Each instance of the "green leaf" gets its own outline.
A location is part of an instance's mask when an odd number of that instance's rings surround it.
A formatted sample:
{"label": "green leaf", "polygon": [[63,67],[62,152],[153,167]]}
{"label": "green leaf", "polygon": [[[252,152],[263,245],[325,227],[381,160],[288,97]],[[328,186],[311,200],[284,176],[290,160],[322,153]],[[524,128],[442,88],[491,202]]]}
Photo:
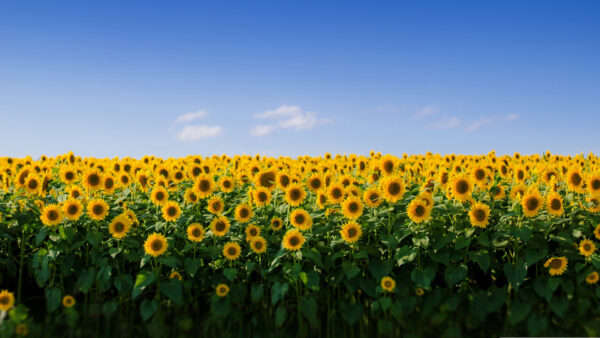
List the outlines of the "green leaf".
{"label": "green leaf", "polygon": [[133,287],[133,278],[129,275],[121,275],[123,276],[119,276],[115,277],[114,282],[113,282],[119,293],[126,293],[131,292],[131,291]]}
{"label": "green leaf", "polygon": [[102,307],[102,312],[105,316],[110,317],[112,313],[114,313],[118,308],[118,303],[114,301],[110,301],[105,303],[104,303]]}
{"label": "green leaf", "polygon": [[319,274],[315,271],[313,270],[307,273],[303,272],[300,273],[300,278],[307,288],[314,291],[318,291],[320,287],[319,282]]}
{"label": "green leaf", "polygon": [[534,313],[532,313],[527,322],[527,327],[528,331],[531,336],[537,336],[539,335],[546,330],[548,323],[548,318],[544,316]]}
{"label": "green leaf", "polygon": [[141,302],[140,307],[140,314],[142,318],[143,321],[146,321],[150,318],[158,311],[159,307],[159,305],[156,299],[148,300],[149,299],[145,299]]}
{"label": "green leaf", "polygon": [[238,273],[238,270],[235,268],[226,268],[223,272],[226,278],[232,282],[233,282]]}
{"label": "green leaf", "polygon": [[158,258],[158,260],[159,262],[169,267],[174,268],[180,265],[181,264],[179,260],[177,258],[170,256],[162,256]]}
{"label": "green leaf", "polygon": [[137,275],[133,290],[132,291],[132,298],[134,299],[138,297],[143,291],[146,287],[150,285],[155,281],[157,277],[155,273],[153,272],[141,272]]}
{"label": "green leaf", "polygon": [[360,303],[350,304],[344,303],[346,304],[341,304],[341,306],[340,311],[349,325],[354,325],[358,319],[359,319],[363,312],[363,308]]}
{"label": "green leaf", "polygon": [[183,301],[182,296],[183,292],[183,288],[181,283],[177,278],[173,278],[168,281],[160,283],[160,292],[168,298],[178,305],[182,305]]}
{"label": "green leaf", "polygon": [[418,250],[416,247],[412,246],[406,246],[406,245],[399,249],[396,258],[397,256],[397,265],[400,266],[404,264],[408,263],[414,260],[417,256]]}
{"label": "green leaf", "polygon": [[514,300],[511,304],[509,312],[509,320],[510,324],[514,326],[525,319],[530,312],[532,307],[531,303],[524,303],[518,300]]}
{"label": "green leaf", "polygon": [[546,248],[539,249],[529,248],[525,251],[525,261],[527,264],[527,266],[532,266],[537,262],[543,258],[546,257],[548,252]]}
{"label": "green leaf", "polygon": [[96,271],[94,267],[91,267],[81,274],[77,282],[77,284],[79,288],[83,293],[87,293],[93,284],[95,280],[96,275]]}
{"label": "green leaf", "polygon": [[533,287],[535,292],[540,296],[545,298],[547,302],[551,301],[553,295],[553,291],[546,281],[542,279],[535,279],[533,283]]}
{"label": "green leaf", "polygon": [[391,273],[393,266],[393,262],[392,260],[388,260],[382,261],[373,259],[369,263],[368,268],[371,273],[373,277],[379,280],[385,276],[389,275]]}
{"label": "green leaf", "polygon": [[381,308],[383,311],[387,311],[390,307],[392,303],[392,301],[391,299],[387,297],[382,297],[384,298],[380,298],[379,301]]}
{"label": "green leaf", "polygon": [[416,268],[411,272],[411,280],[421,287],[425,288],[429,287],[431,282],[436,275],[436,271],[435,267],[430,265],[423,270]]}
{"label": "green leaf", "polygon": [[555,297],[552,301],[548,303],[553,312],[555,312],[559,317],[563,318],[565,314],[569,307],[569,302],[566,298],[560,297]]}
{"label": "green leaf", "polygon": [[361,271],[359,267],[358,267],[353,263],[348,261],[344,261],[342,264],[342,268],[344,271],[348,280],[352,279]]}
{"label": "green leaf", "polygon": [[286,319],[287,315],[287,311],[286,310],[283,306],[278,306],[275,312],[275,323],[276,327],[281,327],[284,323]]}
{"label": "green leaf", "polygon": [[271,301],[272,305],[276,305],[279,301],[283,299],[287,293],[289,289],[289,285],[286,283],[281,283],[278,281],[276,282],[275,282],[271,290]]}
{"label": "green leaf", "polygon": [[308,319],[312,326],[315,326],[317,322],[317,303],[314,298],[310,297],[306,297],[308,298],[303,298],[301,302],[301,309],[304,316]]}
{"label": "green leaf", "polygon": [[481,251],[477,252],[471,252],[469,255],[472,260],[475,261],[484,272],[488,272],[487,271],[490,265],[490,257],[488,253],[484,251]]}
{"label": "green leaf", "polygon": [[45,293],[47,304],[47,311],[51,313],[52,312],[54,311],[60,306],[61,302],[61,291],[60,289],[55,287],[55,288],[46,289]]}
{"label": "green leaf", "polygon": [[251,292],[251,298],[252,302],[257,302],[263,297],[264,291],[264,286],[262,285],[258,285],[254,284],[256,285],[252,285]]}
{"label": "green leaf", "polygon": [[452,286],[463,280],[466,277],[468,270],[467,266],[465,264],[461,264],[461,265],[446,268],[445,273],[445,277],[447,282],[449,286]]}
{"label": "green leaf", "polygon": [[524,262],[519,262],[515,265],[508,263],[504,264],[503,270],[508,280],[517,292],[519,287],[522,284],[527,274],[526,266]]}
{"label": "green leaf", "polygon": [[190,275],[190,276],[194,277],[196,273],[200,268],[201,267],[200,260],[195,260],[191,258],[186,258],[184,264],[186,270]]}
{"label": "green leaf", "polygon": [[313,262],[313,263],[319,267],[323,267],[322,258],[320,252],[313,248],[309,249],[303,249],[302,252],[303,256],[307,258]]}

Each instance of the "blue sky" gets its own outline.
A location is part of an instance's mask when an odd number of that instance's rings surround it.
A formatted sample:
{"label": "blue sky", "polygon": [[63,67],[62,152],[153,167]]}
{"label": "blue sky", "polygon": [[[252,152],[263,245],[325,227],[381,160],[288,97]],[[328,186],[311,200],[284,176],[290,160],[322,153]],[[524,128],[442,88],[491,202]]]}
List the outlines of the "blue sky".
{"label": "blue sky", "polygon": [[224,1],[204,2],[128,1],[64,2],[0,1],[0,156],[55,155],[71,150],[80,155],[101,157],[154,155],[178,157],[193,154],[215,154],[318,155],[326,152],[367,154],[371,149],[387,153],[486,153],[494,148],[499,153],[538,153],[548,150],[566,155],[599,150],[600,89],[600,1],[428,1],[392,2]]}

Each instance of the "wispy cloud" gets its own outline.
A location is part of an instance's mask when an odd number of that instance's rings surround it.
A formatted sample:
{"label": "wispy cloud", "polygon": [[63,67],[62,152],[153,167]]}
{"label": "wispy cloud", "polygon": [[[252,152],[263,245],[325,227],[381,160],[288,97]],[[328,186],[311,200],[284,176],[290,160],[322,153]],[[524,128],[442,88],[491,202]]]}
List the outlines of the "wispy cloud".
{"label": "wispy cloud", "polygon": [[508,114],[506,117],[506,118],[508,121],[512,121],[516,120],[521,117],[520,116],[519,114]]}
{"label": "wispy cloud", "polygon": [[449,129],[458,127],[461,123],[459,118],[457,117],[449,117],[451,118],[446,118],[439,121],[429,126],[432,128],[437,129]]}
{"label": "wispy cloud", "polygon": [[175,121],[177,123],[186,122],[190,122],[197,119],[200,119],[204,118],[208,115],[207,111],[203,110],[197,110],[199,111],[187,113],[179,116]]}
{"label": "wispy cloud", "polygon": [[318,113],[314,112],[305,112],[298,106],[283,105],[277,108],[252,116],[256,119],[267,119],[274,120],[273,123],[254,126],[250,131],[250,134],[256,136],[265,136],[279,129],[293,129],[297,131],[305,130],[309,130],[319,125],[327,124],[332,122],[332,120],[327,118],[321,118],[317,117]]}
{"label": "wispy cloud", "polygon": [[486,125],[492,124],[494,121],[493,119],[489,118],[480,118],[480,119],[466,126],[465,130],[468,132],[471,132],[477,130],[482,127]]}
{"label": "wispy cloud", "polygon": [[433,115],[440,111],[438,105],[434,104],[431,104],[421,109],[414,114],[414,118],[416,119],[420,119],[429,116]]}
{"label": "wispy cloud", "polygon": [[195,125],[189,125],[184,127],[182,131],[177,135],[177,138],[182,141],[193,141],[201,139],[214,137],[218,135],[222,132],[223,128],[220,126]]}

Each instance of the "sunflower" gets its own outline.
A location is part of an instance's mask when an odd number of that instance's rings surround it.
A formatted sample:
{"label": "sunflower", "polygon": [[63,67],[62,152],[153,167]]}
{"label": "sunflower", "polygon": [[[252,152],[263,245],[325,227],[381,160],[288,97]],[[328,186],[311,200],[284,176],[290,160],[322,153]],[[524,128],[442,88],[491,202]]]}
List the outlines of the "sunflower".
{"label": "sunflower", "polygon": [[148,236],[146,242],[145,240],[144,247],[145,253],[154,257],[157,257],[163,254],[168,248],[168,244],[167,240],[164,235],[155,232]]}
{"label": "sunflower", "polygon": [[433,195],[429,190],[425,190],[420,193],[419,194],[416,198],[425,202],[427,208],[429,209],[433,209],[434,205],[434,202]]}
{"label": "sunflower", "polygon": [[88,190],[96,190],[101,188],[103,179],[102,175],[97,171],[92,169],[84,173],[83,178],[83,183]]}
{"label": "sunflower", "polygon": [[198,195],[194,192],[193,188],[190,188],[186,190],[184,195],[184,199],[186,203],[191,204],[195,203],[199,200]]}
{"label": "sunflower", "polygon": [[385,175],[392,175],[397,168],[398,160],[395,156],[391,155],[386,155],[382,157],[380,161],[379,166],[381,168],[381,172]]}
{"label": "sunflower", "polygon": [[267,244],[266,240],[262,237],[261,236],[257,236],[257,237],[252,238],[250,242],[250,247],[254,253],[260,254],[265,252],[267,248]]}
{"label": "sunflower", "polygon": [[204,239],[205,235],[205,231],[202,225],[198,223],[192,223],[194,224],[190,224],[187,228],[187,236],[190,241],[195,242],[200,242]]}
{"label": "sunflower", "polygon": [[493,200],[500,200],[506,197],[506,195],[505,191],[503,187],[499,185],[496,186],[491,188],[490,190]]}
{"label": "sunflower", "polygon": [[283,222],[281,218],[277,217],[273,217],[270,223],[271,229],[277,231],[281,229],[283,225]]}
{"label": "sunflower", "polygon": [[420,223],[428,220],[430,216],[431,210],[426,205],[424,201],[419,199],[414,199],[407,205],[407,213],[409,217],[412,221],[416,223]]}
{"label": "sunflower", "polygon": [[25,185],[24,185],[27,192],[34,194],[39,192],[42,186],[42,183],[40,178],[37,174],[31,173],[29,174],[28,174],[25,180]]}
{"label": "sunflower", "polygon": [[586,201],[589,205],[588,210],[593,213],[599,213],[600,211],[600,195],[589,195],[586,197]]}
{"label": "sunflower", "polygon": [[307,230],[311,228],[313,224],[313,222],[312,218],[308,212],[303,209],[296,209],[290,214],[289,219],[290,217],[290,222],[292,225],[300,230]]}
{"label": "sunflower", "polygon": [[253,216],[253,211],[251,207],[247,204],[243,203],[243,204],[238,205],[235,210],[235,219],[240,223],[247,223]]}
{"label": "sunflower", "polygon": [[520,200],[524,196],[527,191],[527,186],[523,184],[518,184],[513,186],[510,192],[510,198],[513,200]]}
{"label": "sunflower", "polygon": [[263,170],[259,172],[259,173],[255,175],[255,185],[260,188],[264,188],[268,190],[273,190],[276,186],[276,171],[273,169],[266,169],[268,170]]}
{"label": "sunflower", "polygon": [[59,176],[61,180],[62,181],[66,184],[70,184],[74,182],[77,178],[77,171],[73,166],[67,165],[65,165],[60,167]]}
{"label": "sunflower", "polygon": [[234,181],[232,177],[223,176],[219,181],[218,185],[219,183],[220,190],[227,193],[233,191],[235,187],[235,185]]}
{"label": "sunflower", "polygon": [[107,203],[102,199],[98,198],[90,201],[87,206],[87,213],[90,218],[96,220],[100,221],[104,219],[108,215],[109,211],[109,207]]}
{"label": "sunflower", "polygon": [[74,297],[70,295],[65,295],[62,299],[62,305],[66,308],[70,308],[74,306],[76,302]]}
{"label": "sunflower", "polygon": [[547,202],[546,200],[548,210],[548,214],[555,216],[560,216],[562,215],[564,211],[563,206],[563,202],[562,198],[558,193],[554,192],[551,192],[547,197]]}
{"label": "sunflower", "polygon": [[64,190],[68,193],[69,197],[76,199],[82,196],[83,195],[83,191],[82,188],[76,185],[70,185]]}
{"label": "sunflower", "polygon": [[238,259],[241,253],[241,249],[240,245],[236,242],[229,242],[224,245],[223,252],[223,254],[228,260],[233,261]]}
{"label": "sunflower", "polygon": [[122,214],[114,218],[112,222],[109,225],[109,231],[112,236],[117,239],[120,239],[126,236],[131,227],[131,222],[129,218]]}
{"label": "sunflower", "polygon": [[522,207],[523,207],[523,211],[526,217],[533,217],[537,215],[539,210],[543,207],[544,202],[539,192],[535,189],[531,189],[527,192],[526,192],[521,201]]}
{"label": "sunflower", "polygon": [[459,175],[454,177],[452,181],[451,187],[452,191],[452,195],[456,200],[464,202],[469,198],[473,189],[473,185],[469,178],[463,175]]}
{"label": "sunflower", "polygon": [[587,187],[589,194],[594,195],[600,195],[600,174],[594,174],[589,176],[587,182]]}
{"label": "sunflower", "polygon": [[137,185],[139,185],[142,191],[147,191],[149,186],[149,181],[148,174],[144,172],[140,171],[136,173],[135,177]]}
{"label": "sunflower", "polygon": [[399,177],[390,176],[383,179],[380,183],[380,189],[383,193],[384,199],[391,203],[394,203],[400,199],[401,199],[405,191],[405,186],[403,180]]}
{"label": "sunflower", "polygon": [[14,294],[6,290],[2,290],[0,293],[0,311],[7,311],[7,312],[13,308],[15,302],[14,295]]}
{"label": "sunflower", "polygon": [[254,203],[258,206],[263,206],[269,204],[271,201],[271,193],[269,189],[264,187],[260,187],[258,188],[253,190],[252,195]]}
{"label": "sunflower", "polygon": [[591,284],[596,284],[600,278],[598,272],[594,271],[586,276],[586,283]]}
{"label": "sunflower", "polygon": [[566,270],[567,269],[568,261],[566,257],[552,257],[545,262],[544,267],[549,267],[549,274],[552,276],[562,275]]}
{"label": "sunflower", "polygon": [[326,205],[328,201],[326,193],[320,192],[317,194],[317,198],[316,203],[320,210],[321,209],[325,209]]}
{"label": "sunflower", "polygon": [[380,283],[381,287],[384,291],[392,293],[394,290],[396,286],[396,283],[394,279],[388,276],[386,276],[382,278]]}
{"label": "sunflower", "polygon": [[216,295],[219,297],[224,297],[229,293],[230,289],[226,284],[218,284],[216,288]]}
{"label": "sunflower", "polygon": [[169,276],[169,279],[179,279],[177,280],[182,281],[182,277],[180,273],[176,271],[172,271]]}
{"label": "sunflower", "polygon": [[335,182],[330,185],[327,189],[326,195],[330,204],[338,204],[342,202],[344,198],[344,188],[342,184]]}
{"label": "sunflower", "polygon": [[215,236],[220,237],[224,236],[228,231],[230,227],[230,225],[229,221],[226,217],[222,216],[214,217],[210,225],[210,228],[212,232]]}
{"label": "sunflower", "polygon": [[423,295],[424,295],[425,291],[421,288],[420,287],[416,288],[414,292],[415,292],[415,295],[419,297]]}
{"label": "sunflower", "polygon": [[286,190],[285,195],[285,199],[288,204],[295,207],[300,205],[303,201],[306,195],[306,193],[304,189],[297,183],[291,183]]}
{"label": "sunflower", "polygon": [[289,229],[285,234],[283,238],[282,244],[285,249],[293,251],[299,250],[302,246],[304,244],[305,240],[304,236],[297,230],[295,229]]}
{"label": "sunflower", "polygon": [[487,179],[489,175],[488,169],[482,166],[478,165],[473,168],[471,172],[471,176],[472,180],[475,184],[479,186],[484,187],[487,185]]}
{"label": "sunflower", "polygon": [[197,193],[199,198],[203,199],[211,195],[212,194],[215,187],[215,185],[212,179],[209,175],[203,174],[204,175],[199,175],[194,183],[194,189],[196,193]]}
{"label": "sunflower", "polygon": [[594,243],[591,240],[587,239],[583,239],[579,244],[579,250],[580,254],[586,257],[587,257],[591,256],[594,252],[596,248]]}
{"label": "sunflower", "polygon": [[16,325],[15,330],[15,334],[19,336],[27,336],[29,332],[29,330],[26,324],[22,323],[20,323]]}
{"label": "sunflower", "polygon": [[116,185],[115,180],[113,176],[109,174],[105,174],[107,175],[104,175],[104,181],[103,179],[102,189],[108,194],[112,194],[114,191],[116,187]]}
{"label": "sunflower", "polygon": [[350,219],[356,219],[361,216],[363,212],[364,206],[360,198],[353,196],[349,196],[342,204],[342,212],[344,216]]}
{"label": "sunflower", "polygon": [[151,193],[150,198],[153,204],[160,206],[164,205],[167,202],[169,198],[169,194],[165,188],[160,186],[155,186]]}
{"label": "sunflower", "polygon": [[361,237],[362,233],[362,229],[360,225],[354,221],[351,221],[343,225],[341,230],[340,231],[343,240],[348,243],[355,243]]}
{"label": "sunflower", "polygon": [[246,236],[246,240],[249,241],[254,238],[260,235],[261,230],[258,226],[251,224],[246,227],[245,232]]}
{"label": "sunflower", "polygon": [[596,226],[596,227],[594,231],[594,234],[596,238],[596,239],[600,240],[600,225]]}
{"label": "sunflower", "polygon": [[575,167],[568,171],[566,178],[567,180],[567,184],[570,190],[579,193],[584,193],[584,181],[583,177],[579,168]]}
{"label": "sunflower", "polygon": [[133,211],[128,209],[125,209],[121,215],[123,215],[127,217],[129,219],[132,226],[137,226],[139,223],[137,217]]}
{"label": "sunflower", "polygon": [[40,218],[43,224],[47,226],[54,226],[59,224],[63,221],[63,216],[61,211],[58,205],[54,204],[50,204],[43,207]]}
{"label": "sunflower", "polygon": [[77,221],[79,219],[83,212],[83,207],[82,203],[78,200],[77,199],[69,198],[63,203],[62,208],[62,212],[64,216],[68,219],[73,221]]}
{"label": "sunflower", "polygon": [[207,204],[207,210],[211,213],[217,215],[221,214],[224,210],[225,205],[223,199],[218,196],[212,196],[214,197],[210,198]]}
{"label": "sunflower", "polygon": [[287,190],[287,189],[291,182],[291,178],[288,173],[284,171],[279,171],[276,177],[276,183],[278,187],[282,190]]}
{"label": "sunflower", "polygon": [[490,207],[487,205],[479,202],[472,204],[469,214],[471,225],[477,227],[486,228],[489,222]]}
{"label": "sunflower", "polygon": [[324,186],[325,186],[324,181],[321,175],[317,173],[313,173],[307,180],[307,186],[311,191],[316,192],[320,191]]}

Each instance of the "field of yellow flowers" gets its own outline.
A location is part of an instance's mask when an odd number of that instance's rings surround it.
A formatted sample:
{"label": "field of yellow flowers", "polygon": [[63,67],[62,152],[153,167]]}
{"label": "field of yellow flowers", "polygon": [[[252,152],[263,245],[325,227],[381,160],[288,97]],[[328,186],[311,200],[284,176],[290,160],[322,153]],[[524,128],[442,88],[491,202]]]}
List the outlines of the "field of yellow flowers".
{"label": "field of yellow flowers", "polygon": [[237,336],[399,336],[600,335],[599,277],[600,261],[595,245],[600,238],[600,162],[596,155],[559,156],[548,153],[528,156],[464,155],[404,155],[399,157],[372,152],[369,156],[345,155],[313,157],[215,156],[160,159],[156,157],[112,159],[81,158],[71,153],[55,157],[27,158],[0,158],[0,336],[142,336],[171,337],[192,335]]}

